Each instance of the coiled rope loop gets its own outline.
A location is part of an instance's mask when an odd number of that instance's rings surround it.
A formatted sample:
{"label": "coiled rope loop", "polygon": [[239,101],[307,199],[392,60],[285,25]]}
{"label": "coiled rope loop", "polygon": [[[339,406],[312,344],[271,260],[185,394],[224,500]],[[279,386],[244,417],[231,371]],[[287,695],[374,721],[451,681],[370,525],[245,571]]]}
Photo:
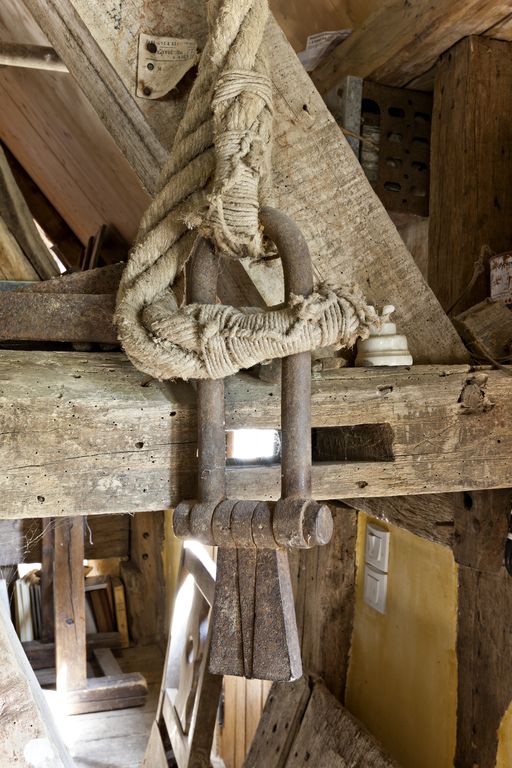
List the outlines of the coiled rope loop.
{"label": "coiled rope loop", "polygon": [[268,14],[267,0],[208,0],[209,33],[194,84],[168,160],[162,172],[159,190],[143,217],[137,239],[122,277],[118,295],[116,320],[122,345],[135,366],[159,379],[187,378],[219,378],[268,359],[331,344],[347,345],[368,334],[368,325],[376,320],[376,314],[356,290],[321,287],[308,299],[293,298],[285,309],[266,313],[217,305],[192,305],[178,309],[175,289],[197,234],[211,238],[220,258],[262,257],[264,246],[258,214],[261,206],[271,203],[272,92],[263,40]]}

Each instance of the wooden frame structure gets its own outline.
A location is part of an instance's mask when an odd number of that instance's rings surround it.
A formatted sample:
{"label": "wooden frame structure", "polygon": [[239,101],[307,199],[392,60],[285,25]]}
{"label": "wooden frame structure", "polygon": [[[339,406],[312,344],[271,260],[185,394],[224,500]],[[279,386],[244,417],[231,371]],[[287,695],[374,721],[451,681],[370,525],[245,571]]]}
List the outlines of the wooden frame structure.
{"label": "wooden frame structure", "polygon": [[[339,455],[315,470],[315,496],[345,498],[347,503],[453,549],[459,568],[459,687],[461,702],[456,765],[494,767],[497,727],[512,693],[505,662],[511,651],[510,635],[485,629],[512,609],[501,555],[509,510],[509,466],[512,457],[510,383],[507,372],[469,368],[467,353],[436,298],[424,282],[327,111],[273,21],[268,28],[277,105],[275,171],[277,202],[302,226],[312,250],[318,280],[336,273],[361,284],[373,302],[397,304],[399,328],[407,334],[416,363],[409,371],[344,371],[316,378],[313,399],[314,428],[333,430],[343,444],[343,430],[386,427],[391,461],[354,455],[341,463]],[[83,501],[80,514],[157,511],[190,494],[194,483],[195,415],[192,391],[184,385],[148,384],[120,354],[25,353],[0,351],[0,403],[7,423],[0,458],[6,470],[0,480],[3,503],[0,516],[14,518],[69,515]],[[27,42],[53,45],[86,97],[68,83],[77,104],[100,115],[92,134],[108,142],[102,158],[129,181],[130,199],[126,218],[135,222],[149,198],[140,184],[153,194],[186,98],[184,91],[165,103],[141,101],[134,96],[136,43],[142,20],[146,31],[204,38],[203,0],[180,0],[162,14],[164,0],[131,2],[121,23],[98,17],[93,0],[25,0],[44,33],[10,0],[0,12],[0,26],[12,30],[13,19],[28,31]],[[389,85],[432,86],[434,74],[428,71],[447,47],[469,33],[512,40],[509,2],[422,0],[407,9],[399,0],[382,5],[334,54],[313,77],[324,93],[345,75],[369,76]],[[467,198],[465,215],[471,218],[459,281],[454,280],[442,244],[458,242],[457,228],[444,212],[459,204],[461,191],[456,185],[450,190],[452,205],[446,205],[446,191],[434,192],[430,230],[438,249],[430,265],[430,279],[447,308],[472,271],[472,244],[482,218],[482,198]],[[266,384],[241,376],[231,380],[228,395],[229,427],[278,427],[279,395]],[[66,144],[56,127],[47,144],[31,129],[34,122],[10,99],[0,120],[0,134],[45,187],[39,156]],[[479,40],[465,41],[437,69],[445,100],[438,95],[438,112],[462,97],[456,85],[475,77],[484,49],[506,59],[509,47]],[[225,301],[278,303],[273,266],[246,271],[236,267],[226,278]],[[278,493],[278,468],[238,468],[229,470],[229,492],[250,499],[265,483],[270,498]],[[333,671],[305,628],[302,649],[341,696],[344,682]],[[492,108],[465,110],[457,135],[479,135],[488,113],[504,119],[498,98]],[[99,215],[91,201],[100,174],[86,177],[73,228],[85,237],[78,209],[90,223]],[[71,176],[53,161],[56,184],[44,190],[58,209],[73,188]],[[451,160],[471,177],[484,172],[489,152],[470,156],[453,152]],[[499,205],[488,220],[489,232],[503,232],[509,206]],[[298,568],[312,574],[309,587],[319,582],[311,554],[300,553]],[[77,129],[77,147],[85,158],[95,142]],[[7,124],[14,113],[22,121],[24,145]],[[445,164],[437,154],[435,176],[441,185]],[[298,593],[299,611],[309,605],[305,585]],[[450,129],[437,123],[435,137],[445,141]],[[354,527],[354,513],[345,507],[340,515]],[[27,104],[37,103],[37,89],[33,86]],[[500,186],[500,203],[507,199],[507,184]],[[486,659],[495,660],[495,674],[490,676]],[[122,197],[111,189],[114,210]],[[9,85],[23,85],[10,72]],[[127,234],[131,224],[125,220],[119,223]]]}

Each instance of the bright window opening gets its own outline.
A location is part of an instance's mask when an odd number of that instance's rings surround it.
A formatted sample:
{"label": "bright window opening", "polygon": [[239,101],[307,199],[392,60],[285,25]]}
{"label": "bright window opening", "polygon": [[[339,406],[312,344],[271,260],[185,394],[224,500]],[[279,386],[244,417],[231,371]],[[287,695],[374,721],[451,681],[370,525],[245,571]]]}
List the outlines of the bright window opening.
{"label": "bright window opening", "polygon": [[278,431],[271,429],[241,429],[228,432],[228,458],[237,461],[262,461],[278,460],[280,452],[280,440]]}

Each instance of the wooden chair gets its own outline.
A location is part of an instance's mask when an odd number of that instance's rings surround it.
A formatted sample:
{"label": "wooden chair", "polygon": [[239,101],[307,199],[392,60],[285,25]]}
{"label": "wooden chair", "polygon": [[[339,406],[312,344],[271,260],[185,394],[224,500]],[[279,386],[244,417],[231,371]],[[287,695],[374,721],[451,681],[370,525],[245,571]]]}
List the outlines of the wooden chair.
{"label": "wooden chair", "polygon": [[177,592],[170,631],[158,708],[143,763],[143,768],[166,768],[171,764],[166,753],[166,743],[170,742],[173,757],[178,768],[210,768],[210,759],[217,712],[223,677],[210,674],[208,668],[210,641],[210,617],[215,585],[215,564],[201,545],[184,544],[179,571]]}

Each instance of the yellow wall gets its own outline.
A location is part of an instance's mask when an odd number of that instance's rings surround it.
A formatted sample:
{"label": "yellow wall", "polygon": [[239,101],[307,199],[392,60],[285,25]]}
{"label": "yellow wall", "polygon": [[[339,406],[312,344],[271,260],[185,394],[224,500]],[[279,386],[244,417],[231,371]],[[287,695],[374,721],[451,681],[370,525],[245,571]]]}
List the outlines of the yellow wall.
{"label": "yellow wall", "polygon": [[[393,526],[386,526],[391,532],[387,602],[385,616],[363,603],[364,548],[367,518],[361,512],[358,536],[356,599],[353,638],[346,699],[347,707],[364,723],[404,768],[451,768],[455,754],[457,675],[456,655],[457,571],[451,550],[429,542]],[[502,764],[509,768],[512,762]]]}
{"label": "yellow wall", "polygon": [[499,731],[499,741],[496,768],[511,768],[512,764],[512,703],[508,709],[502,721]]}

